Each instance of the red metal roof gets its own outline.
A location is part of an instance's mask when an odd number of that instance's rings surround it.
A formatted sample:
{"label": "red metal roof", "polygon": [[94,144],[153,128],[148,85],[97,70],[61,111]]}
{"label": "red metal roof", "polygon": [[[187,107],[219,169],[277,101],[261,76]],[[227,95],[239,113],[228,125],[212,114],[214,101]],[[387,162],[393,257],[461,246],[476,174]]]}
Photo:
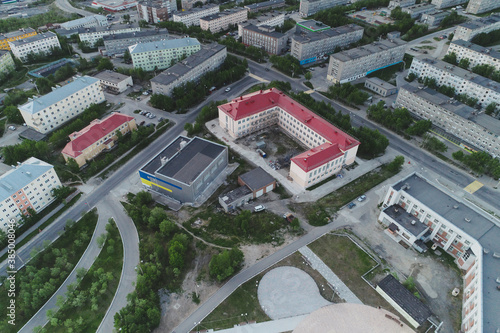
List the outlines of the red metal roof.
{"label": "red metal roof", "polygon": [[360,144],[360,142],[356,140],[330,123],[277,89],[273,88],[268,90],[258,92],[242,96],[228,103],[219,106],[219,109],[236,121],[276,106],[278,106],[318,134],[325,138],[328,142],[295,157],[291,159],[306,172],[307,172],[336,158],[348,150]]}
{"label": "red metal roof", "polygon": [[81,152],[110,133],[116,131],[118,127],[134,119],[134,117],[128,116],[118,113],[113,113],[113,114],[101,120],[97,119],[92,121],[89,125],[78,132],[74,132],[69,136],[72,141],[69,142],[62,151],[63,154],[72,157],[76,157],[83,153]]}

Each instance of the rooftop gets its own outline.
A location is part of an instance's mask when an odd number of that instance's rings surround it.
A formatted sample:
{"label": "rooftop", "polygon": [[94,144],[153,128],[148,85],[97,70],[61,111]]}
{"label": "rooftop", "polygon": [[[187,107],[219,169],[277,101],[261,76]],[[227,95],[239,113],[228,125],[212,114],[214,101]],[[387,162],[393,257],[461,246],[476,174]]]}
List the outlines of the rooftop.
{"label": "rooftop", "polygon": [[235,14],[243,11],[247,12],[247,9],[239,7],[237,7],[235,8],[227,9],[222,12],[210,15],[200,18],[200,20],[209,21],[217,20],[218,19],[222,17]]}
{"label": "rooftop", "polygon": [[150,81],[153,82],[164,85],[168,85],[189,72],[219,52],[225,49],[225,46],[217,43],[202,46],[201,50],[193,54],[164,71],[159,74]]}
{"label": "rooftop", "polygon": [[0,39],[13,38],[27,34],[35,32],[35,30],[31,28],[24,28],[11,32],[5,33],[1,33],[0,35]]}
{"label": "rooftop", "polygon": [[261,26],[257,26],[252,24],[249,24],[245,26],[244,25],[243,30],[250,30],[266,36],[279,39],[285,37],[286,35],[282,33],[276,31],[272,31],[275,29],[271,27],[266,25]]}
{"label": "rooftop", "polygon": [[327,25],[319,21],[318,21],[311,19],[310,20],[300,21],[302,22],[297,22],[296,25],[309,31],[314,32],[330,29],[330,26]]}
{"label": "rooftop", "polygon": [[108,70],[104,70],[94,75],[94,77],[99,79],[101,80],[105,80],[110,82],[117,83],[121,82],[131,77],[120,73]]}
{"label": "rooftop", "polygon": [[420,3],[422,4],[418,4],[402,8],[403,11],[415,11],[424,10],[432,8],[435,8],[435,5],[426,3]]}
{"label": "rooftop", "polygon": [[249,19],[243,23],[239,23],[239,24],[244,26],[247,24],[259,25],[261,23],[275,18],[276,17],[283,16],[283,20],[285,14],[281,12],[275,11],[269,11],[271,12],[260,13],[258,17],[254,19]]}
{"label": "rooftop", "polygon": [[361,58],[375,54],[381,52],[394,48],[406,45],[407,43],[398,38],[390,40],[384,39],[373,43],[337,53],[332,54],[331,57],[344,62]]}
{"label": "rooftop", "polygon": [[14,45],[17,46],[35,42],[49,38],[56,37],[58,36],[54,33],[49,31],[32,36],[22,39],[11,41],[9,43]]}
{"label": "rooftop", "polygon": [[86,76],[81,77],[75,77],[74,81],[56,89],[49,93],[40,97],[37,97],[23,105],[18,107],[27,113],[35,114],[51,105],[52,105],[85,88],[99,81],[97,78]]}
{"label": "rooftop", "polygon": [[421,325],[433,314],[428,307],[424,304],[416,297],[396,279],[393,275],[389,274],[383,279],[378,283],[378,287],[380,287],[386,294],[418,323]]}
{"label": "rooftop", "polygon": [[101,26],[86,28],[79,28],[78,31],[79,34],[85,34],[87,33],[92,34],[98,32],[102,32],[107,31],[111,32],[116,31],[131,29],[140,29],[139,25],[137,24],[129,23],[131,24],[114,24],[106,26]]}
{"label": "rooftop", "polygon": [[214,8],[215,7],[219,8],[219,5],[213,4],[208,4],[210,5],[205,5],[201,7],[194,7],[188,10],[184,11],[175,12],[173,15],[181,17],[191,15],[196,13],[199,12]]}
{"label": "rooftop", "polygon": [[369,77],[371,78],[367,78],[366,81],[372,83],[372,84],[385,89],[397,89],[397,87],[387,82],[376,77]]}
{"label": "rooftop", "polygon": [[436,12],[435,12],[423,14],[425,16],[429,16],[437,18],[443,18],[451,14],[447,11],[438,11]]}
{"label": "rooftop", "polygon": [[340,27],[332,28],[328,27],[327,29],[319,30],[314,31],[309,29],[296,29],[296,30],[292,37],[296,41],[302,43],[314,42],[315,41],[334,37],[350,33],[357,31],[363,31],[363,27],[353,24],[348,24]]}
{"label": "rooftop", "polygon": [[175,48],[179,48],[191,46],[201,46],[198,40],[194,38],[187,37],[185,38],[175,39],[160,41],[156,41],[136,44],[129,47],[130,53],[133,54],[148,52],[169,49]]}
{"label": "rooftop", "polygon": [[15,168],[8,171],[0,177],[0,200],[2,202],[30,183],[52,168],[53,166],[45,162],[33,157],[31,157]]}
{"label": "rooftop", "polygon": [[416,237],[418,237],[428,229],[428,226],[420,222],[416,217],[409,213],[403,208],[396,204],[386,208],[383,213],[385,213],[396,221],[400,225]]}
{"label": "rooftop", "polygon": [[220,197],[223,201],[225,203],[229,205],[230,204],[251,193],[252,193],[252,190],[247,186],[241,186],[229,192],[223,194],[222,193]]}
{"label": "rooftop", "polygon": [[500,59],[500,52],[495,50],[491,47],[487,48],[467,41],[461,40],[455,40],[457,41],[452,41],[451,44],[456,44],[457,46],[461,46],[472,50],[479,53],[482,53],[488,56],[496,59]]}
{"label": "rooftop", "polygon": [[253,192],[267,186],[276,180],[269,174],[260,167],[258,167],[244,174],[239,176],[242,182],[246,184]]}
{"label": "rooftop", "polygon": [[285,5],[285,0],[271,0],[269,1],[268,1],[257,3],[252,4],[244,6],[244,7],[252,10],[253,9],[265,8],[269,6],[281,5]]}
{"label": "rooftop", "polygon": [[164,149],[154,157],[145,165],[140,169],[143,171],[153,175],[162,165],[162,160],[169,160],[180,150],[180,146],[181,142],[189,142],[190,138],[182,136],[179,136],[174,140]]}
{"label": "rooftop", "polygon": [[107,20],[105,16],[101,15],[91,15],[74,20],[66,22],[60,24],[61,27],[67,30],[72,29],[77,26],[91,22],[96,22],[100,21],[107,24]]}
{"label": "rooftop", "polygon": [[104,41],[105,42],[111,40],[116,40],[127,39],[145,37],[156,35],[163,35],[168,36],[168,30],[166,29],[155,29],[153,30],[143,30],[139,31],[122,33],[118,34],[112,34],[106,35],[102,37]]}
{"label": "rooftop", "polygon": [[97,119],[93,120],[88,126],[77,132],[72,133],[69,137],[71,141],[68,143],[62,151],[63,154],[70,156],[74,158],[82,154],[83,151],[97,141],[114,131],[120,126],[134,119],[134,117],[127,116],[120,113],[114,113],[101,120]]}
{"label": "rooftop", "polygon": [[472,30],[474,30],[482,28],[489,25],[496,24],[500,22],[500,14],[492,14],[489,16],[480,18],[476,20],[470,21],[461,24],[456,28],[461,28],[459,27],[466,28]]}

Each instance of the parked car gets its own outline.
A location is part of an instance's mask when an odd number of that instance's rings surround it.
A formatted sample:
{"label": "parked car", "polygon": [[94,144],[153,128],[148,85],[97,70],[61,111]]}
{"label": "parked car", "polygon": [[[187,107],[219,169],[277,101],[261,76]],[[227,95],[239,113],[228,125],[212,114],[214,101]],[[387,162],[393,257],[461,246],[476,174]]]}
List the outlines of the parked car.
{"label": "parked car", "polygon": [[228,92],[232,89],[229,87],[225,89],[225,92]]}
{"label": "parked car", "polygon": [[144,91],[142,94],[146,96],[149,95],[148,91]]}
{"label": "parked car", "polygon": [[13,131],[16,130],[16,127],[11,125],[11,126],[8,127],[8,129]]}
{"label": "parked car", "polygon": [[351,209],[355,207],[357,205],[353,202],[351,202],[347,205],[349,209]]}
{"label": "parked car", "polygon": [[254,212],[258,212],[262,211],[266,209],[266,207],[262,205],[259,205],[254,207]]}
{"label": "parked car", "polygon": [[356,199],[360,202],[364,201],[366,199],[366,195],[362,195]]}

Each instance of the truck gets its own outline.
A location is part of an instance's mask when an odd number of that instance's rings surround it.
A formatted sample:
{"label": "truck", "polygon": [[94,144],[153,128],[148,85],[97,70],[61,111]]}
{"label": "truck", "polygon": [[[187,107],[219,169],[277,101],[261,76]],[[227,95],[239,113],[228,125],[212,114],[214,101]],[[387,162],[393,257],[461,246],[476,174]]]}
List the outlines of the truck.
{"label": "truck", "polygon": [[260,149],[256,149],[256,152],[260,154],[261,157],[266,158],[267,156],[267,155],[264,151]]}

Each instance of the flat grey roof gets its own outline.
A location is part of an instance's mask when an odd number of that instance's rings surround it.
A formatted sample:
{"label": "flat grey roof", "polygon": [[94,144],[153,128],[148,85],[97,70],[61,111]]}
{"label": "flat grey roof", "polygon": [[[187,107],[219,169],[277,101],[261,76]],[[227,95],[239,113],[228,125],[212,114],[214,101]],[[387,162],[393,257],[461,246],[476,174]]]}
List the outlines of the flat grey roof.
{"label": "flat grey roof", "polygon": [[105,26],[101,26],[86,28],[79,28],[78,30],[79,34],[90,33],[100,32],[105,31],[112,31],[123,30],[133,28],[139,28],[138,24],[134,24],[132,23],[130,24],[116,24]]}
{"label": "flat grey roof", "polygon": [[168,38],[168,30],[166,29],[156,29],[152,30],[144,30],[140,31],[123,33],[119,34],[114,34],[106,35],[102,37],[105,42],[111,40],[116,40],[127,39],[144,37],[156,35],[164,35]]}
{"label": "flat grey roof", "polygon": [[94,77],[111,82],[118,83],[123,81],[131,77],[120,73],[108,70],[104,70],[94,75]]}
{"label": "flat grey roof", "polygon": [[253,191],[255,191],[267,186],[274,182],[275,180],[274,178],[260,167],[254,169],[238,177]]}
{"label": "flat grey roof", "polygon": [[189,142],[190,138],[182,136],[179,136],[174,140],[164,149],[154,157],[145,165],[140,169],[152,175],[161,167],[161,161],[164,157],[168,160],[177,153],[180,149],[180,144],[182,141]]}
{"label": "flat grey roof", "polygon": [[500,59],[500,52],[496,51],[494,48],[490,47],[489,48],[481,46],[477,44],[472,43],[468,41],[461,40],[457,40],[450,43],[467,48],[479,53],[482,53],[496,59]]}
{"label": "flat grey roof", "polygon": [[21,29],[11,32],[5,33],[1,33],[0,35],[0,39],[10,38],[20,36],[27,33],[31,33],[35,32],[35,30],[31,28],[21,28]]}
{"label": "flat grey roof", "polygon": [[473,30],[477,29],[500,22],[500,14],[493,14],[489,16],[477,19],[478,20],[469,21],[461,24],[457,27],[464,27]]}
{"label": "flat grey roof", "polygon": [[251,193],[252,193],[252,190],[247,187],[249,186],[241,186],[229,192],[223,194],[219,196],[226,204],[230,204]]}
{"label": "flat grey roof", "polygon": [[390,49],[405,45],[407,43],[398,38],[390,40],[384,39],[367,45],[333,54],[330,56],[341,61],[348,61],[357,59],[361,58]]}
{"label": "flat grey roof", "polygon": [[58,36],[54,33],[49,31],[50,32],[46,32],[42,33],[32,36],[26,38],[13,41],[8,42],[16,45],[16,46],[34,42],[53,37],[54,37]]}
{"label": "flat grey roof", "polygon": [[416,217],[409,213],[402,207],[396,204],[395,204],[388,207],[384,210],[384,214],[385,213],[400,224],[404,228],[412,234],[417,237],[429,227],[422,223]]}
{"label": "flat grey roof", "polygon": [[130,53],[133,54],[147,52],[162,50],[174,48],[188,47],[189,46],[200,45],[199,41],[194,38],[187,37],[185,38],[173,39],[169,40],[159,41],[155,41],[135,44],[129,47]]}
{"label": "flat grey roof", "polygon": [[157,173],[166,177],[172,178],[178,181],[189,185],[221,154],[225,151],[226,147],[219,144],[196,137],[194,137],[176,154],[159,169],[158,168]]}
{"label": "flat grey roof", "polygon": [[397,87],[379,78],[375,77],[370,77],[372,78],[367,78],[366,81],[372,83],[372,84],[384,89],[397,89]]}
{"label": "flat grey roof", "polygon": [[419,4],[418,4],[402,8],[403,11],[416,11],[428,9],[433,8],[435,8],[435,5],[431,4],[423,3]]}
{"label": "flat grey roof", "polygon": [[248,24],[250,25],[246,25],[243,29],[245,29],[253,31],[270,37],[279,39],[285,37],[286,35],[282,33],[276,31],[272,31],[270,32],[260,29],[262,27],[263,28],[271,28],[271,27],[266,25],[260,26],[260,27],[252,24]]}
{"label": "flat grey roof", "polygon": [[270,6],[277,5],[284,5],[286,1],[282,0],[271,0],[269,1],[268,1],[257,3],[252,4],[244,6],[245,8],[252,9],[257,9]]}
{"label": "flat grey roof", "polygon": [[149,81],[160,84],[167,85],[173,82],[178,78],[186,74],[219,52],[225,49],[225,46],[217,43],[213,43],[202,47],[201,50],[191,55],[185,59],[177,63],[173,66],[169,68],[162,72]]}
{"label": "flat grey roof", "polygon": [[297,29],[295,33],[293,34],[292,38],[296,41],[302,43],[306,43],[324,39],[330,38],[349,33],[356,31],[363,30],[362,27],[355,24],[348,24],[343,26],[342,26],[319,31],[311,31],[303,29]]}
{"label": "flat grey roof", "polygon": [[274,11],[269,12],[261,13],[258,17],[254,19],[250,19],[242,23],[238,23],[242,25],[248,24],[251,24],[258,25],[258,24],[266,21],[275,17],[283,15],[284,17],[284,13],[276,11],[272,10]]}
{"label": "flat grey roof", "polygon": [[450,13],[446,11],[437,11],[439,12],[435,12],[423,14],[423,15],[430,16],[437,18],[443,18],[449,15],[450,15]]}
{"label": "flat grey roof", "polygon": [[383,279],[377,285],[392,299],[409,315],[417,322],[421,325],[429,318],[432,314],[431,310],[416,297],[396,279],[393,275],[389,274]]}
{"label": "flat grey roof", "polygon": [[226,9],[225,11],[210,15],[200,18],[200,20],[208,21],[212,21],[228,15],[230,15],[243,11],[248,11],[244,8],[233,8],[231,9]]}
{"label": "flat grey roof", "polygon": [[220,5],[216,5],[210,4],[212,5],[207,5],[200,7],[194,7],[188,10],[181,12],[177,12],[172,15],[183,17],[181,16],[187,16],[198,12],[203,11],[210,9],[214,7],[218,7]]}

